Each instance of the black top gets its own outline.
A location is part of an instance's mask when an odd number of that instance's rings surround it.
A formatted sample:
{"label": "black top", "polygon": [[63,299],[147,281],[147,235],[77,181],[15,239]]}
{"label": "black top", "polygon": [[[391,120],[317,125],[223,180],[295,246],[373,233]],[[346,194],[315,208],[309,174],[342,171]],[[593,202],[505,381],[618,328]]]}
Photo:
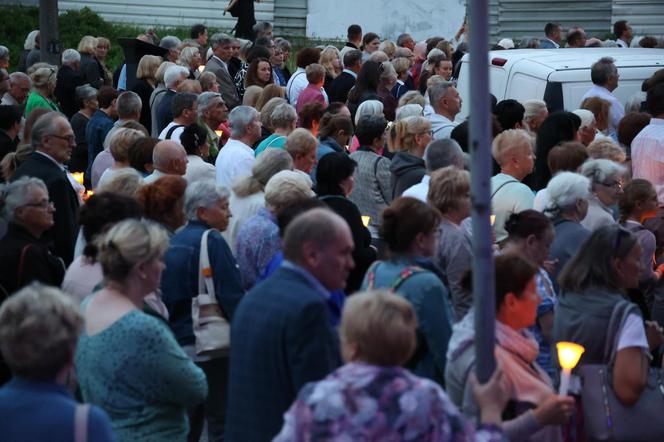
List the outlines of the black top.
{"label": "black top", "polygon": [[75,98],[75,89],[82,84],[80,76],[76,71],[69,66],[65,65],[62,65],[58,72],[54,94],[62,111],[69,120],[79,109],[78,105]]}
{"label": "black top", "polygon": [[346,103],[348,98],[348,94],[355,84],[356,80],[354,76],[347,72],[343,72],[333,80],[330,87],[330,91],[329,96],[330,98],[330,102],[339,102]]}
{"label": "black top", "polygon": [[131,90],[140,96],[142,103],[141,114],[139,122],[147,129],[148,133],[151,133],[151,127],[152,121],[150,103],[150,98],[154,88],[146,79],[137,79],[135,84]]}
{"label": "black top", "polygon": [[76,139],[76,146],[73,150],[69,163],[69,170],[72,172],[85,172],[88,164],[88,146],[86,136],[86,127],[90,119],[81,112],[77,112],[70,118],[70,123]]}

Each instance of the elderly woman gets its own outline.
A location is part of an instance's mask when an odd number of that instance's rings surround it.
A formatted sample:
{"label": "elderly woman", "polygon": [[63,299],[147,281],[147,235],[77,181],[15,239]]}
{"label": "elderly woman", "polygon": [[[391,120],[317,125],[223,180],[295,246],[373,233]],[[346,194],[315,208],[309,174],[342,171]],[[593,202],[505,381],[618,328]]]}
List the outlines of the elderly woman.
{"label": "elderly woman", "polygon": [[[558,279],[561,289],[554,325],[553,337],[555,341],[572,341],[584,346],[585,350],[577,367],[587,364],[609,364],[605,351],[605,339],[615,339],[617,343],[609,382],[617,399],[626,406],[633,405],[639,398],[646,385],[650,351],[659,347],[663,342],[661,329],[652,322],[644,322],[638,307],[626,300],[624,294],[627,289],[636,288],[639,283],[639,263],[642,253],[637,236],[618,225],[607,225],[599,228],[583,243],[575,257],[567,265]],[[610,318],[616,308],[623,308],[627,316],[616,336],[606,336]]]}
{"label": "elderly woman", "polygon": [[187,165],[184,177],[187,181],[190,184],[196,181],[209,180],[216,180],[216,169],[214,165],[207,162],[210,152],[210,145],[207,135],[207,130],[197,123],[193,123],[185,127],[180,137],[180,141],[187,154]]}
{"label": "elderly woman", "polygon": [[[482,411],[482,422],[476,434],[440,387],[431,381],[415,376],[401,366],[411,358],[416,349],[417,337],[417,317],[408,301],[386,291],[370,291],[350,297],[344,308],[340,331],[343,357],[346,363],[322,381],[306,384],[285,416],[285,424],[275,441],[307,440],[324,433],[330,439],[367,440],[465,440],[500,440],[503,434],[498,427],[504,396],[498,387],[499,381],[495,375],[485,390],[475,389],[475,394]],[[358,419],[358,410],[371,410],[364,419]],[[316,419],[322,412],[326,419]],[[407,401],[411,406],[403,407]]]}
{"label": "elderly woman", "polygon": [[472,259],[471,242],[471,237],[467,230],[461,227],[461,222],[470,216],[470,173],[464,170],[460,170],[454,166],[449,166],[431,173],[427,198],[429,203],[441,213],[441,221],[438,229],[437,248],[433,258],[434,263],[446,277],[446,284],[449,289],[454,322],[460,321],[472,306],[472,298],[462,285],[462,279],[470,267]]}
{"label": "elderly woman", "polygon": [[233,214],[228,227],[224,233],[224,237],[234,253],[238,233],[247,220],[257,214],[260,209],[265,206],[265,187],[272,176],[283,170],[293,170],[293,164],[292,158],[285,150],[277,149],[269,149],[255,161],[252,167],[252,175],[241,180],[232,190],[230,198],[230,209]]}
{"label": "elderly woman", "polygon": [[142,187],[139,194],[139,202],[141,203],[144,213],[146,219],[155,221],[167,229],[170,233],[174,232],[185,223],[184,204],[184,196],[187,185],[187,181],[180,176],[174,175],[168,175],[160,178],[153,182]]}
{"label": "elderly woman", "polygon": [[[495,357],[505,373],[504,379],[512,406],[503,411],[503,428],[509,440],[548,441],[563,441],[561,425],[568,421],[574,406],[574,398],[556,395],[549,377],[535,361],[538,354],[538,344],[527,329],[534,324],[540,297],[536,289],[537,267],[521,254],[507,253],[495,258],[496,279],[495,284],[496,288]],[[472,385],[468,375],[472,370],[475,363],[475,338],[474,315],[472,311],[460,323],[455,325],[448,353],[448,370],[446,374],[446,390],[455,404],[468,416],[477,416],[477,406],[472,396]]]}
{"label": "elderly woman", "polygon": [[[199,260],[203,235],[207,230],[207,252],[215,297],[224,319],[230,324],[236,307],[244,293],[237,265],[227,244],[221,234],[228,226],[231,213],[229,206],[229,192],[225,188],[217,186],[214,180],[202,180],[189,185],[185,195],[185,210],[188,220],[187,224],[172,237],[164,259],[166,267],[161,280],[164,301],[169,311],[169,323],[176,339],[183,349],[205,373],[208,384],[208,396],[202,408],[208,425],[209,440],[214,441],[223,439],[227,387],[228,353],[226,348],[198,355],[192,319],[192,300],[199,295]],[[203,426],[202,413],[193,412],[190,416],[190,440],[198,440]]]}
{"label": "elderly woman", "polygon": [[588,213],[581,223],[584,227],[592,232],[601,226],[605,225],[614,224],[616,221],[611,207],[617,204],[623,192],[623,181],[626,171],[625,167],[609,160],[603,159],[588,160],[582,165],[580,173],[585,176],[590,180],[592,193],[589,199]]}
{"label": "elderly woman", "polygon": [[408,188],[419,183],[426,173],[426,169],[423,157],[425,148],[433,140],[431,123],[426,117],[409,117],[392,124],[388,136],[388,145],[391,152],[396,152],[392,160],[390,168],[392,175],[392,196],[395,198],[399,196]]}
{"label": "elderly woman", "polygon": [[549,272],[554,280],[570,258],[575,255],[582,242],[590,235],[590,231],[580,223],[587,215],[589,203],[588,201],[591,197],[591,181],[583,175],[571,172],[561,172],[550,180],[547,190],[549,201],[544,211],[554,224],[555,238],[550,249],[550,258],[555,264],[555,268]]}
{"label": "elderly woman", "polygon": [[[5,441],[75,440],[115,441],[108,415],[96,406],[86,407],[77,403],[65,387],[68,376],[73,367],[73,354],[80,334],[84,326],[83,319],[77,306],[69,300],[57,289],[35,283],[18,292],[5,302],[0,309],[0,350],[14,378],[0,390],[0,425]],[[34,423],[38,417],[39,425]]]}
{"label": "elderly woman", "polygon": [[539,128],[548,115],[548,111],[546,104],[543,100],[532,99],[530,100],[526,100],[522,103],[525,109],[524,118],[527,128],[532,134],[537,134]]}
{"label": "elderly woman", "polygon": [[85,242],[85,246],[81,255],[77,257],[67,269],[62,284],[62,290],[74,299],[78,305],[85,297],[89,295],[103,282],[103,278],[101,266],[97,260],[98,249],[95,240],[116,223],[128,218],[140,219],[142,215],[141,207],[135,199],[125,195],[103,191],[91,196],[81,208],[79,215],[79,221]]}
{"label": "elderly woman", "polygon": [[294,169],[299,170],[307,174],[310,174],[317,162],[317,153],[318,141],[312,133],[303,128],[297,128],[288,137],[285,144],[285,149],[291,156],[293,160],[293,165]]}
{"label": "elderly woman", "polygon": [[354,174],[357,164],[346,154],[342,152],[332,152],[322,157],[317,169],[317,180],[315,190],[319,198],[346,221],[351,230],[354,245],[353,254],[353,259],[355,266],[350,272],[346,282],[346,292],[350,294],[359,289],[364,275],[368,267],[376,258],[376,249],[371,246],[371,235],[369,230],[364,226],[361,213],[356,205],[348,197],[354,188]]}
{"label": "elderly woman", "polygon": [[313,197],[310,177],[298,171],[283,170],[270,178],[265,187],[265,207],[260,208],[257,213],[246,221],[237,234],[236,251],[236,257],[242,277],[244,290],[248,290],[256,283],[258,278],[275,255],[281,248],[281,241],[279,235],[279,228],[276,222],[276,213],[280,212],[283,208],[295,202]]}
{"label": "elderly woman", "polygon": [[109,140],[110,152],[114,161],[113,165],[104,171],[97,183],[96,187],[102,186],[116,174],[120,170],[125,169],[130,167],[129,160],[129,151],[136,141],[145,135],[138,130],[126,128],[119,128],[112,133]]}
{"label": "elderly woman", "polygon": [[414,198],[402,197],[397,199],[383,211],[380,229],[380,234],[390,253],[390,259],[375,262],[368,270],[362,285],[362,289],[384,288],[392,290],[410,302],[416,313],[418,321],[418,339],[417,348],[414,354],[405,365],[417,375],[433,380],[443,386],[448,342],[451,334],[451,313],[448,301],[448,292],[436,273],[435,267],[431,261],[436,245],[436,237],[440,220],[439,211]]}
{"label": "elderly woman", "polygon": [[207,395],[206,375],[182,350],[165,321],[143,313],[144,297],[158,289],[164,265],[163,256],[168,246],[168,233],[153,223],[136,220],[124,220],[114,226],[97,241],[98,255],[104,278],[104,288],[85,301],[82,306],[85,320],[85,327],[77,347],[75,360],[79,384],[83,398],[105,410],[109,414],[118,441],[136,441],[186,440],[188,427],[185,409],[201,403]]}
{"label": "elderly woman", "polygon": [[395,121],[395,114],[398,103],[397,99],[392,94],[392,90],[396,84],[397,80],[397,74],[391,62],[383,62],[379,79],[379,83],[377,88],[377,92],[380,99],[384,106],[384,114],[387,120],[391,121]]}
{"label": "elderly woman", "polygon": [[156,77],[156,73],[159,67],[162,62],[162,58],[154,55],[144,55],[139,61],[136,74],[136,82],[132,88],[132,91],[138,94],[141,99],[142,104],[141,111],[140,122],[147,130],[150,134],[152,130],[151,107],[152,103],[150,99],[157,83]]}
{"label": "elderly woman", "polygon": [[578,131],[579,141],[583,143],[586,146],[590,145],[595,139],[597,134],[596,123],[594,114],[590,111],[585,109],[578,109],[573,111],[574,114],[578,116],[581,120],[581,124]]}
{"label": "elderly woman", "polygon": [[34,109],[38,108],[44,108],[50,111],[61,111],[53,99],[53,93],[55,89],[58,69],[54,66],[45,65],[40,67],[30,74],[33,85],[33,89],[30,93],[25,104],[24,116],[27,120]]}
{"label": "elderly woman", "polygon": [[0,291],[6,297],[34,280],[50,285],[59,286],[63,279],[65,267],[62,260],[51,253],[50,244],[42,239],[42,235],[53,226],[55,207],[49,200],[49,193],[43,181],[37,178],[24,177],[0,187],[0,206],[4,218],[9,222],[6,232],[0,241]]}
{"label": "elderly woman", "polygon": [[191,46],[183,48],[181,52],[178,60],[178,64],[188,68],[190,72],[188,78],[193,80],[197,79],[200,75],[199,67],[204,64],[198,48]]}
{"label": "elderly woman", "polygon": [[92,36],[86,35],[80,41],[77,49],[81,56],[80,66],[79,70],[82,82],[90,85],[98,89],[104,85],[104,71],[96,56],[96,50],[98,43],[98,39]]}
{"label": "elderly woman", "polygon": [[622,165],[627,161],[627,155],[624,149],[611,139],[612,138],[601,136],[588,145],[586,150],[590,159],[606,159]]}
{"label": "elderly woman", "polygon": [[69,170],[73,172],[84,172],[88,164],[88,148],[86,136],[86,130],[87,124],[92,116],[98,110],[97,90],[88,85],[76,87],[75,94],[80,110],[71,117],[70,121],[76,140],[76,146],[73,150],[69,163]]}
{"label": "elderly woman", "polygon": [[[255,151],[255,156],[258,158],[267,148],[273,148],[284,149],[286,142],[288,136],[295,130],[298,116],[294,107],[285,102],[278,105],[271,111],[270,118],[271,127],[273,128],[273,133],[262,141],[260,142]],[[268,111],[266,110],[260,113],[267,112]]]}

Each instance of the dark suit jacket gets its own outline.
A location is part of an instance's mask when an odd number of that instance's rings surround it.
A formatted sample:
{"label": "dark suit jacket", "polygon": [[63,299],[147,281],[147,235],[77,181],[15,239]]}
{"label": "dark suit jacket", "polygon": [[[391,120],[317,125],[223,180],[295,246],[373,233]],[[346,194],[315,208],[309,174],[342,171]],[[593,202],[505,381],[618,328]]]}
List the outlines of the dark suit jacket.
{"label": "dark suit jacket", "polygon": [[67,266],[72,262],[78,229],[77,218],[79,206],[78,196],[69,181],[66,175],[52,160],[35,151],[26,161],[19,166],[12,177],[11,181],[15,181],[22,176],[36,177],[44,181],[48,190],[50,199],[55,204],[54,226],[44,234],[45,239],[54,241],[56,255],[62,258]]}
{"label": "dark suit jacket", "polygon": [[[10,137],[4,130],[0,129],[0,161],[6,155],[11,152],[15,151],[19,141],[18,138],[12,139]],[[0,175],[0,182],[2,182],[2,178]]]}
{"label": "dark suit jacket", "polygon": [[70,119],[79,109],[78,105],[75,98],[75,89],[82,84],[82,80],[77,72],[69,66],[63,65],[59,70],[57,75],[56,86],[54,94],[63,113]]}
{"label": "dark suit jacket", "polygon": [[355,84],[356,80],[352,75],[346,72],[341,72],[332,82],[331,87],[330,102],[339,102],[346,103],[348,96],[349,92]]}
{"label": "dark suit jacket", "polygon": [[154,89],[145,79],[137,79],[132,89],[132,91],[138,94],[142,101],[141,115],[139,122],[147,129],[148,133],[151,133],[152,125],[150,102],[150,98]]}
{"label": "dark suit jacket", "polygon": [[173,98],[177,93],[169,89],[163,96],[163,97],[159,103],[156,111],[157,119],[157,133],[159,134],[169,123],[173,121],[173,116],[171,106]]}
{"label": "dark suit jacket", "polygon": [[337,342],[328,319],[325,303],[322,297],[303,276],[294,270],[281,267],[272,276],[255,286],[240,302],[232,321],[230,365],[228,386],[229,390],[225,439],[229,442],[259,442],[271,440],[281,429],[283,422],[283,414],[291,405],[301,387],[308,382],[320,380],[337,367],[340,362]]}
{"label": "dark suit jacket", "polygon": [[228,108],[231,109],[241,104],[233,79],[228,72],[217,58],[213,56],[208,61],[205,67],[205,71],[213,72],[216,75],[222,97]]}

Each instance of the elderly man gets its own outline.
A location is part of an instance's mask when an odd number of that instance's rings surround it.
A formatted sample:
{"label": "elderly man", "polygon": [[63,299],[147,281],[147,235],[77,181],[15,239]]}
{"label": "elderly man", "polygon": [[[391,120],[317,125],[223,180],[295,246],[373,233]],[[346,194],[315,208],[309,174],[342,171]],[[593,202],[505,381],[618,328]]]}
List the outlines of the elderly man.
{"label": "elderly man", "polygon": [[31,144],[35,150],[27,160],[20,165],[12,176],[12,182],[25,175],[42,179],[48,188],[51,200],[55,207],[54,224],[46,234],[48,238],[54,241],[56,255],[62,258],[67,266],[73,261],[75,242],[78,228],[77,221],[79,202],[79,198],[71,183],[66,171],[65,164],[69,161],[72,151],[76,144],[74,133],[67,119],[61,114],[57,112],[50,112],[38,118],[32,129],[31,136]]}
{"label": "elderly man", "polygon": [[330,328],[326,305],[329,301],[331,291],[343,289],[348,275],[354,266],[352,257],[353,241],[349,227],[343,219],[329,210],[313,209],[297,217],[286,229],[283,250],[285,261],[273,275],[253,288],[242,300],[236,311],[231,330],[231,348],[229,382],[229,399],[226,437],[228,441],[269,440],[276,435],[283,423],[283,414],[290,406],[303,384],[323,378],[340,363],[334,329]]}
{"label": "elderly man", "polygon": [[180,137],[186,126],[197,122],[197,95],[186,92],[179,92],[174,97],[172,101],[171,108],[174,119],[161,132],[158,138],[161,140],[172,140],[181,144]]}
{"label": "elderly man", "polygon": [[171,140],[164,140],[156,144],[153,153],[153,164],[154,170],[151,174],[144,178],[144,183],[148,184],[152,183],[161,177],[167,175],[175,175],[182,176],[186,173],[187,161],[187,157],[186,152],[180,144]]}
{"label": "elderly man", "polygon": [[22,110],[32,87],[32,83],[30,77],[24,73],[20,72],[15,72],[9,75],[9,89],[2,98],[1,105],[10,105],[19,106]]}
{"label": "elderly man", "polygon": [[262,125],[260,119],[260,115],[254,108],[247,106],[238,106],[230,112],[228,119],[231,131],[231,137],[219,154],[215,162],[218,184],[230,189],[237,181],[237,180],[251,175],[252,166],[255,159],[254,152],[251,146],[260,139]]}
{"label": "elderly man", "polygon": [[626,20],[619,20],[614,23],[613,28],[613,32],[616,38],[616,42],[619,47],[628,49],[633,37],[632,29]]}
{"label": "elderly man", "polygon": [[164,75],[164,82],[167,89],[168,89],[166,93],[162,94],[163,97],[157,106],[152,110],[155,112],[157,133],[159,133],[173,120],[173,116],[171,108],[172,101],[177,92],[178,87],[186,80],[189,74],[188,68],[181,66],[171,66],[166,71]]}
{"label": "elderly man", "polygon": [[97,99],[99,108],[91,117],[86,127],[86,138],[88,145],[88,165],[86,173],[90,179],[92,169],[92,165],[96,157],[104,148],[104,142],[108,133],[113,127],[114,121],[117,117],[117,103],[118,91],[109,86],[104,86],[99,89]]}
{"label": "elderly man", "polygon": [[612,57],[603,57],[592,65],[591,70],[591,79],[594,85],[584,94],[581,100],[582,101],[590,97],[598,97],[607,100],[611,103],[610,114],[610,120],[608,130],[609,134],[612,138],[617,139],[617,130],[620,120],[625,116],[625,110],[623,105],[612,92],[618,87],[619,73]]}
{"label": "elderly man", "polygon": [[162,38],[159,44],[160,47],[168,50],[168,54],[166,56],[167,61],[170,61],[176,64],[179,58],[180,52],[179,46],[181,45],[181,41],[178,37],[169,35]]}
{"label": "elderly man", "polygon": [[562,39],[562,26],[558,23],[546,23],[544,30],[545,34],[545,38],[541,39],[539,49],[556,49],[560,47],[560,43]]}
{"label": "elderly man", "polygon": [[465,162],[465,157],[463,152],[458,143],[452,139],[445,139],[443,140],[433,140],[427,147],[424,154],[424,159],[426,167],[426,173],[423,177],[421,182],[412,186],[404,191],[401,196],[417,198],[426,203],[429,189],[430,176],[434,171],[450,166],[463,170]]}
{"label": "elderly man", "polygon": [[60,108],[65,115],[70,119],[79,109],[75,99],[75,89],[84,82],[79,74],[81,56],[79,52],[73,49],[67,49],[61,54],[62,65],[58,71],[54,94],[58,101]]}
{"label": "elderly man", "polygon": [[428,88],[430,103],[434,111],[427,117],[430,121],[432,125],[432,130],[434,139],[443,139],[450,138],[451,133],[458,123],[454,123],[455,116],[461,111],[462,100],[457,90],[452,82],[442,82]]}
{"label": "elderly man", "polygon": [[491,186],[492,192],[491,196],[493,212],[495,216],[494,229],[497,243],[507,239],[507,233],[504,227],[506,221],[511,214],[520,212],[528,209],[532,209],[534,201],[534,195],[531,188],[520,182],[533,171],[534,161],[534,156],[531,138],[525,130],[519,129],[513,129],[502,132],[494,140],[492,146],[492,155],[501,168],[501,172],[491,178]]}
{"label": "elderly man", "polygon": [[415,41],[411,35],[407,33],[403,33],[398,36],[396,41],[396,45],[399,47],[407,48],[412,51],[414,49],[415,45]]}
{"label": "elderly man", "polygon": [[229,109],[232,109],[241,103],[227,64],[231,59],[233,52],[232,46],[233,38],[223,33],[217,33],[210,38],[210,42],[213,54],[207,62],[205,66],[205,71],[213,72],[216,75],[222,97]]}
{"label": "elderly man", "polygon": [[210,145],[210,159],[216,159],[220,148],[220,136],[215,133],[220,124],[226,121],[229,113],[228,108],[222,98],[220,93],[214,92],[204,92],[198,96],[197,100],[198,110],[199,124],[203,125],[207,131],[208,142]]}

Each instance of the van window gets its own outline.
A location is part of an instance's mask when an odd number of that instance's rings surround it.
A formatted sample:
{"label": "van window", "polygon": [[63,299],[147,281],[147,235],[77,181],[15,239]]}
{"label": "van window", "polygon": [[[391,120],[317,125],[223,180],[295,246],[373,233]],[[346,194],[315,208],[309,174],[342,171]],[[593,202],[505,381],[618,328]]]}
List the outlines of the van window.
{"label": "van window", "polygon": [[521,102],[538,97],[543,97],[545,92],[546,83],[543,79],[521,72],[517,72],[510,78],[507,90],[504,96],[514,99]]}

